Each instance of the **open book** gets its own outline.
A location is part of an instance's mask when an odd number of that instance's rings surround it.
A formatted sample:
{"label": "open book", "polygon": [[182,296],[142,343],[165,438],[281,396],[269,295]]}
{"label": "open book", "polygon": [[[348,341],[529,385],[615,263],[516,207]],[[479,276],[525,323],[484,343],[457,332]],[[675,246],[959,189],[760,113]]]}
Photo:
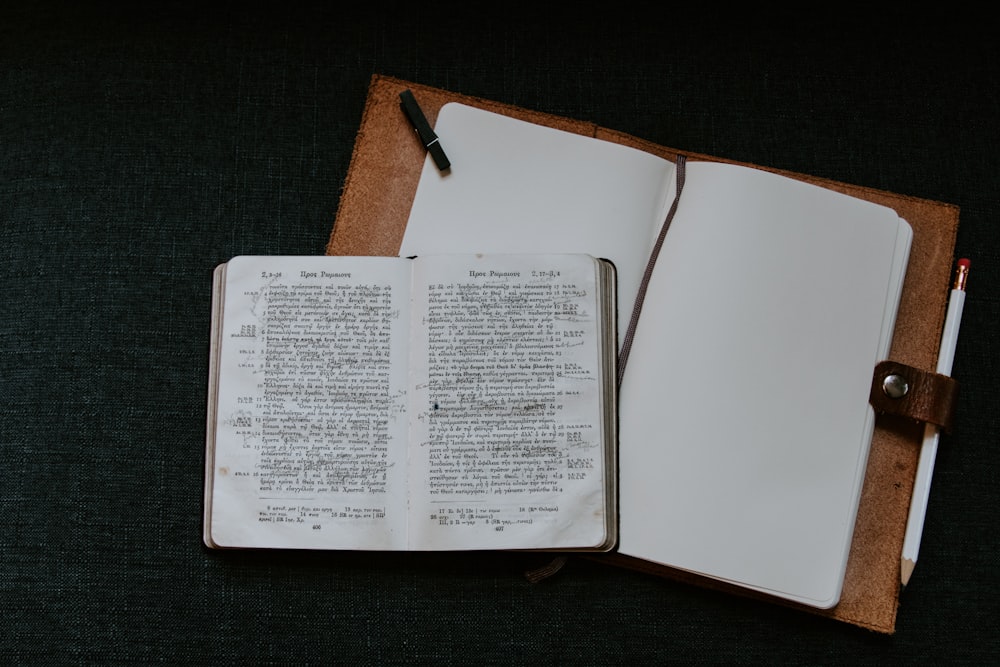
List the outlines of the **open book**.
{"label": "open book", "polygon": [[442,106],[434,128],[451,161],[451,169],[441,173],[429,158],[425,163],[402,241],[400,255],[450,252],[584,252],[610,259],[618,269],[620,331],[625,331],[659,232],[675,199],[679,203],[651,276],[620,389],[619,454],[620,519],[618,553],[820,608],[835,606],[840,596],[875,418],[868,401],[874,366],[888,354],[912,238],[910,226],[892,209],[758,169],[709,161],[687,162],[680,181],[677,163],[630,147],[545,127],[457,103]]}
{"label": "open book", "polygon": [[392,550],[544,549],[607,550],[616,541],[616,296],[614,268],[609,262],[578,254],[430,255],[414,258],[237,256],[215,270],[206,461],[204,540],[209,547]]}

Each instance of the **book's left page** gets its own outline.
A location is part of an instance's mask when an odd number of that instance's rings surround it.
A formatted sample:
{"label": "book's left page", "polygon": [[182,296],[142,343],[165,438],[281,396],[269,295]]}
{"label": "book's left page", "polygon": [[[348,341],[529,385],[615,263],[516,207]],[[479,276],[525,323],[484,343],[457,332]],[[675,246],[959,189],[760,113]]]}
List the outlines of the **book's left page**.
{"label": "book's left page", "polygon": [[406,548],[406,421],[404,412],[407,377],[410,260],[395,258],[248,256],[234,258],[215,272],[206,459],[204,542],[211,547],[393,550]]}

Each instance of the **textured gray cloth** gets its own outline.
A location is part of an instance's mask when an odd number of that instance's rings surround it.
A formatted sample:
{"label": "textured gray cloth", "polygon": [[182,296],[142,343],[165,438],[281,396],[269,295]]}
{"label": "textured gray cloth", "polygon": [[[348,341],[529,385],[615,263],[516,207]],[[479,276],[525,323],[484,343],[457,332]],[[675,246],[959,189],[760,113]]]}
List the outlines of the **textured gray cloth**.
{"label": "textured gray cloth", "polygon": [[[748,25],[654,18],[611,6],[592,18],[550,20],[503,5],[450,12],[433,4],[405,11],[280,8],[234,3],[224,9],[177,2],[92,9],[37,3],[0,10],[0,599],[0,660],[9,664],[260,663],[621,664],[713,662],[848,663],[983,662],[997,654],[1000,450],[997,446],[998,223],[1000,219],[998,54],[992,21],[901,28],[892,22],[841,27],[819,19],[790,29],[757,16]],[[370,78],[375,72],[592,122],[661,144],[954,203],[962,207],[957,253],[973,259],[968,298],[954,373],[962,385],[955,432],[943,438],[921,554],[891,638],[797,612],[572,558],[557,576],[533,586],[521,574],[548,559],[520,554],[215,553],[200,545],[210,274],[216,264],[238,254],[321,254],[331,229]]]}

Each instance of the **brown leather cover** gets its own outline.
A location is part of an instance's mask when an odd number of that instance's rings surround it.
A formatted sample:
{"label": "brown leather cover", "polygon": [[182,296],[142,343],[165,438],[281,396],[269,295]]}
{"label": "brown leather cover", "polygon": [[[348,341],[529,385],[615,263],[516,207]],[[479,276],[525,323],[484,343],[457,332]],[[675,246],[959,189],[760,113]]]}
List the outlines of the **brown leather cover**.
{"label": "brown leather cover", "polygon": [[[399,92],[411,88],[432,126],[445,102],[456,101],[531,122],[638,148],[671,159],[680,154],[692,159],[744,164],[734,161],[665,147],[597,125],[458,94],[376,74],[372,79],[357,140],[326,253],[332,255],[397,255],[426,153],[399,106]],[[894,632],[900,591],[900,558],[923,425],[880,419],[873,441],[842,596],[838,605],[831,610],[799,609],[887,634]],[[749,164],[894,208],[913,227],[913,243],[890,358],[917,368],[934,368],[945,314],[959,215],[957,206]],[[611,553],[586,557],[631,569],[755,597],[752,592],[631,557]],[[780,604],[789,604],[770,597],[758,596]]]}

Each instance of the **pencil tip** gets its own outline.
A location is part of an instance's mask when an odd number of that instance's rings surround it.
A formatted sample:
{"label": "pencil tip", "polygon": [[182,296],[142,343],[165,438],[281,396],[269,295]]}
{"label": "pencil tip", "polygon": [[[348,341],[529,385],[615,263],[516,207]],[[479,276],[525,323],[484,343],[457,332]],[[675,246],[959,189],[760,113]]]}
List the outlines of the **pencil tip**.
{"label": "pencil tip", "polygon": [[901,583],[904,588],[906,587],[915,567],[915,562],[904,557],[901,561]]}

